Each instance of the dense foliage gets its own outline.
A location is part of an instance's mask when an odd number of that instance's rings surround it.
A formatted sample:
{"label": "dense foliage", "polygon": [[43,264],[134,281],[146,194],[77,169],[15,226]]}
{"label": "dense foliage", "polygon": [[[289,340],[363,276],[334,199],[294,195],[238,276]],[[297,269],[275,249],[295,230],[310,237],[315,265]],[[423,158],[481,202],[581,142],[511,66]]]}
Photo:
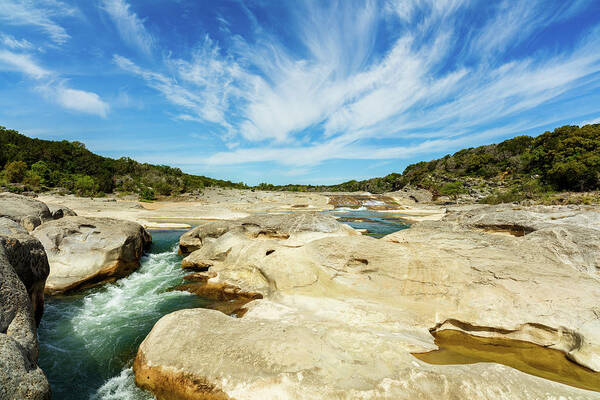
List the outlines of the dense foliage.
{"label": "dense foliage", "polygon": [[502,187],[509,190],[494,194],[498,201],[512,201],[517,198],[522,198],[528,194],[555,191],[587,191],[600,189],[600,124],[581,126],[564,126],[536,137],[518,136],[501,143],[465,149],[436,160],[409,165],[402,174],[393,173],[384,177],[360,181],[349,181],[338,185],[326,186],[313,186],[293,185],[281,186],[263,185],[267,189],[334,191],[368,191],[374,193],[399,190],[408,185],[414,187],[427,189],[435,193],[455,197],[477,183],[481,186]]}
{"label": "dense foliage", "polygon": [[0,167],[4,167],[0,174],[0,185],[16,191],[28,188],[35,190],[46,188],[60,187],[82,195],[95,195],[117,191],[122,192],[139,193],[143,199],[153,199],[155,194],[168,195],[198,190],[210,186],[245,188],[245,184],[186,174],[177,168],[140,163],[129,158],[112,159],[92,153],[80,142],[52,141],[30,138],[0,126]]}

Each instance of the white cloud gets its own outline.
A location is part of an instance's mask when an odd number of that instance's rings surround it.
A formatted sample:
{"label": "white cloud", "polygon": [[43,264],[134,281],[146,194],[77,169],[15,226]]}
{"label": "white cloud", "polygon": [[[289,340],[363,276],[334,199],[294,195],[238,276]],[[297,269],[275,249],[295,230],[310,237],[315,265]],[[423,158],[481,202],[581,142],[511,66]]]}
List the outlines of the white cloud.
{"label": "white cloud", "polygon": [[17,39],[10,35],[0,33],[0,43],[7,47],[11,49],[22,50],[28,50],[33,48],[33,46],[30,42],[25,39]]}
{"label": "white cloud", "polygon": [[77,10],[60,1],[54,0],[0,0],[0,21],[7,25],[24,26],[34,26],[47,33],[51,40],[58,44],[63,44],[71,37],[63,27],[56,22],[55,19],[67,16],[72,16],[77,14]]}
{"label": "white cloud", "polygon": [[[252,37],[231,36],[227,53],[206,36],[189,59],[167,58],[158,72],[140,67],[130,60],[115,55],[114,60],[123,69],[139,76],[181,110],[180,120],[216,123],[222,127],[227,142],[246,141],[235,150],[216,154],[207,159],[206,163],[216,165],[271,161],[293,166],[312,165],[331,158],[382,159],[442,150],[446,146],[467,145],[483,138],[538,126],[540,119],[529,112],[593,82],[600,83],[597,74],[600,67],[600,33],[590,32],[588,39],[574,44],[571,52],[540,52],[507,59],[502,56],[508,48],[527,41],[538,30],[576,14],[589,4],[588,0],[549,5],[541,0],[518,0],[499,2],[482,27],[464,27],[464,13],[474,2],[469,0],[389,0],[383,9],[378,2],[366,0],[343,2],[297,2],[286,18],[286,28],[297,41],[292,46],[284,44],[245,9],[254,25]],[[414,144],[402,146],[378,146],[368,141],[384,138],[413,140]],[[382,55],[380,39],[386,37],[386,50]],[[387,23],[395,28],[382,32]],[[467,36],[460,29],[473,30]]]}
{"label": "white cloud", "polygon": [[32,57],[26,54],[16,53],[6,50],[0,50],[0,69],[24,73],[26,75],[33,78],[38,79],[48,76],[50,72],[37,64],[32,58]]}
{"label": "white cloud", "polygon": [[56,81],[52,80],[36,86],[36,90],[44,96],[48,101],[53,102],[66,109],[82,113],[96,115],[102,117],[106,117],[111,107],[104,101],[96,93],[87,91],[70,88],[65,80],[60,80]]}
{"label": "white cloud", "polygon": [[138,17],[138,15],[130,10],[130,5],[124,0],[103,0],[103,8],[110,16],[116,26],[119,33],[123,40],[130,45],[138,49],[145,54],[150,54],[153,46],[153,38],[150,33],[146,30],[143,20]]}
{"label": "white cloud", "polygon": [[41,93],[49,100],[55,102],[64,108],[80,112],[106,117],[109,110],[109,105],[100,98],[96,93],[69,88],[65,85],[65,81],[59,79],[59,75],[42,67],[35,62],[30,55],[18,53],[0,49],[0,71],[5,70],[21,73],[37,81],[36,89]]}
{"label": "white cloud", "polygon": [[106,117],[109,110],[109,105],[100,98],[96,93],[59,86],[55,90],[56,102],[65,108],[76,111]]}
{"label": "white cloud", "polygon": [[580,123],[579,126],[589,125],[596,124],[600,124],[600,117],[590,120],[587,120]]}

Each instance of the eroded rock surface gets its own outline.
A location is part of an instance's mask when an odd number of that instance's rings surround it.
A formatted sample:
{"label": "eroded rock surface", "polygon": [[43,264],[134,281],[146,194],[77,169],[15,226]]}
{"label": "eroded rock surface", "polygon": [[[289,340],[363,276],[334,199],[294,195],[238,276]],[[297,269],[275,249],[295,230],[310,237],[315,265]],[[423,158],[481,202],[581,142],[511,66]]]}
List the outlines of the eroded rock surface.
{"label": "eroded rock surface", "polygon": [[106,218],[78,217],[68,216],[60,219],[48,222],[36,228],[32,235],[39,239],[47,252],[50,265],[50,272],[45,289],[47,293],[58,293],[89,286],[128,275],[139,267],[144,248],[151,242],[151,238],[141,225],[132,222]]}
{"label": "eroded rock surface", "polygon": [[0,399],[27,399],[38,400],[50,398],[50,390],[48,382],[43,372],[37,365],[39,347],[36,334],[36,319],[38,324],[43,311],[43,287],[50,268],[41,243],[28,234],[26,230],[15,222],[6,218],[0,218]]}
{"label": "eroded rock surface", "polygon": [[[352,234],[319,237],[290,244],[284,235],[252,235],[238,222],[213,223],[195,231],[191,245],[197,247],[184,265],[195,268],[208,288],[235,288],[242,293],[256,293],[263,297],[246,305],[248,311],[240,320],[208,309],[183,310],[163,317],[140,346],[135,364],[136,383],[160,395],[169,392],[172,399],[228,398],[243,399],[284,398],[288,399],[471,398],[503,399],[600,398],[600,394],[548,381],[498,364],[450,365],[429,365],[410,355],[435,349],[431,330],[457,329],[474,335],[522,340],[559,350],[576,363],[600,372],[600,282],[597,272],[598,248],[593,239],[599,237],[596,212],[579,210],[574,217],[552,218],[554,210],[527,213],[532,231],[525,235],[499,235],[493,228],[527,220],[521,213],[506,211],[503,218],[482,228],[480,223],[492,209],[482,208],[451,212],[442,222],[423,222],[379,240]],[[299,216],[279,216],[278,226],[292,226]],[[254,221],[261,227],[259,215]]]}
{"label": "eroded rock surface", "polygon": [[53,219],[58,219],[62,218],[66,216],[77,216],[77,213],[68,207],[60,205],[55,205],[49,204],[48,207],[51,213]]}
{"label": "eroded rock surface", "polygon": [[300,213],[292,214],[257,215],[231,221],[216,221],[198,226],[180,237],[180,251],[185,255],[199,249],[205,244],[212,242],[226,233],[237,234],[253,239],[263,240],[268,239],[284,240],[286,245],[291,246],[301,245],[309,241],[328,236],[345,236],[359,234],[351,228],[345,225],[338,223],[334,217],[317,213]]}
{"label": "eroded rock surface", "polygon": [[0,193],[0,218],[3,217],[10,219],[20,224],[30,232],[32,231],[43,222],[51,220],[52,216],[46,204],[29,197],[6,192],[4,193]]}

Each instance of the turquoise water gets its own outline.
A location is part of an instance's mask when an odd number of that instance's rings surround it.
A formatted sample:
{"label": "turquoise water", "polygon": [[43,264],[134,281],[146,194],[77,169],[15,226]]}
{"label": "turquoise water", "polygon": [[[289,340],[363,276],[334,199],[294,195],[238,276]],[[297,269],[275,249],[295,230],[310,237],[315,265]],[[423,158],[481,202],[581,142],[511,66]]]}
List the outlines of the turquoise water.
{"label": "turquoise water", "polygon": [[185,292],[167,291],[181,282],[185,273],[180,267],[181,258],[177,254],[177,242],[183,231],[152,232],[153,243],[149,253],[143,257],[140,268],[131,275],[116,282],[68,296],[55,296],[47,298],[44,315],[38,333],[41,345],[39,363],[51,383],[53,399],[65,400],[88,399],[140,400],[154,398],[134,386],[131,365],[138,347],[158,319],[164,315],[179,309],[201,307],[207,304],[206,300]]}
{"label": "turquoise water", "polygon": [[[143,257],[140,268],[129,276],[114,283],[70,295],[47,297],[43,318],[38,333],[40,341],[40,354],[39,363],[50,381],[54,399],[65,400],[150,400],[154,397],[135,386],[131,366],[138,347],[158,319],[171,312],[182,309],[207,306],[208,301],[188,293],[168,290],[181,283],[186,272],[181,269],[181,257],[176,253],[179,236],[185,231],[153,231],[153,245],[148,254]],[[344,222],[356,228],[369,230],[369,235],[380,237],[409,226],[403,222],[383,212],[353,210],[349,212],[331,214],[350,220],[360,219],[364,222]]]}
{"label": "turquoise water", "polygon": [[337,209],[328,213],[338,217],[339,222],[349,225],[356,229],[368,229],[366,235],[379,238],[400,230],[406,229],[410,227],[408,223],[399,218],[397,213],[393,213],[381,211],[377,211],[362,209]]}

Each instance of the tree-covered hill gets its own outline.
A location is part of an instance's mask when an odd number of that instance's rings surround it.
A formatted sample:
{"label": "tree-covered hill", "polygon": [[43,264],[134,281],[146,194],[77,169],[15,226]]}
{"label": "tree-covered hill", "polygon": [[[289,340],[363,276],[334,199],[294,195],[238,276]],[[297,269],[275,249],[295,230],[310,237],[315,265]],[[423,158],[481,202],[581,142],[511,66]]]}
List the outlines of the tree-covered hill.
{"label": "tree-covered hill", "polygon": [[[361,181],[354,180],[331,186],[259,184],[256,188],[266,190],[312,191],[366,191],[377,193],[399,190],[407,186],[426,189],[437,195],[455,196],[469,192],[485,193],[488,197],[486,201],[494,202],[511,201],[526,198],[534,198],[540,194],[561,191],[600,191],[600,124],[582,126],[564,126],[536,137],[520,136],[495,144],[465,149],[439,159],[409,165],[403,172]],[[236,183],[187,174],[176,168],[140,163],[128,158],[113,159],[93,154],[80,142],[40,140],[30,138],[0,126],[0,185],[13,190],[41,190],[48,188],[60,187],[82,195],[97,195],[101,193],[122,192],[139,193],[142,198],[153,198],[155,194],[172,195],[193,191],[210,186],[245,188],[244,183]]]}
{"label": "tree-covered hill", "polygon": [[21,190],[25,188],[36,190],[59,187],[84,195],[96,195],[100,193],[111,193],[115,191],[138,193],[144,198],[153,198],[155,194],[168,195],[193,191],[209,186],[244,188],[244,184],[198,176],[183,173],[180,169],[167,166],[159,166],[138,162],[128,158],[113,159],[97,155],[87,150],[82,143],[76,142],[33,139],[0,126],[0,169],[0,186],[4,186],[12,190]]}
{"label": "tree-covered hill", "polygon": [[564,126],[536,137],[520,136],[495,144],[465,149],[439,159],[409,165],[402,174],[394,173],[383,177],[360,181],[349,181],[338,185],[324,186],[297,185],[275,186],[264,184],[259,186],[266,189],[325,191],[366,191],[377,193],[399,190],[407,185],[427,189],[435,193],[453,195],[464,191],[474,186],[505,189],[494,195],[499,196],[504,195],[508,201],[511,195],[541,193],[555,191],[591,191],[600,189],[600,124],[581,126]]}

